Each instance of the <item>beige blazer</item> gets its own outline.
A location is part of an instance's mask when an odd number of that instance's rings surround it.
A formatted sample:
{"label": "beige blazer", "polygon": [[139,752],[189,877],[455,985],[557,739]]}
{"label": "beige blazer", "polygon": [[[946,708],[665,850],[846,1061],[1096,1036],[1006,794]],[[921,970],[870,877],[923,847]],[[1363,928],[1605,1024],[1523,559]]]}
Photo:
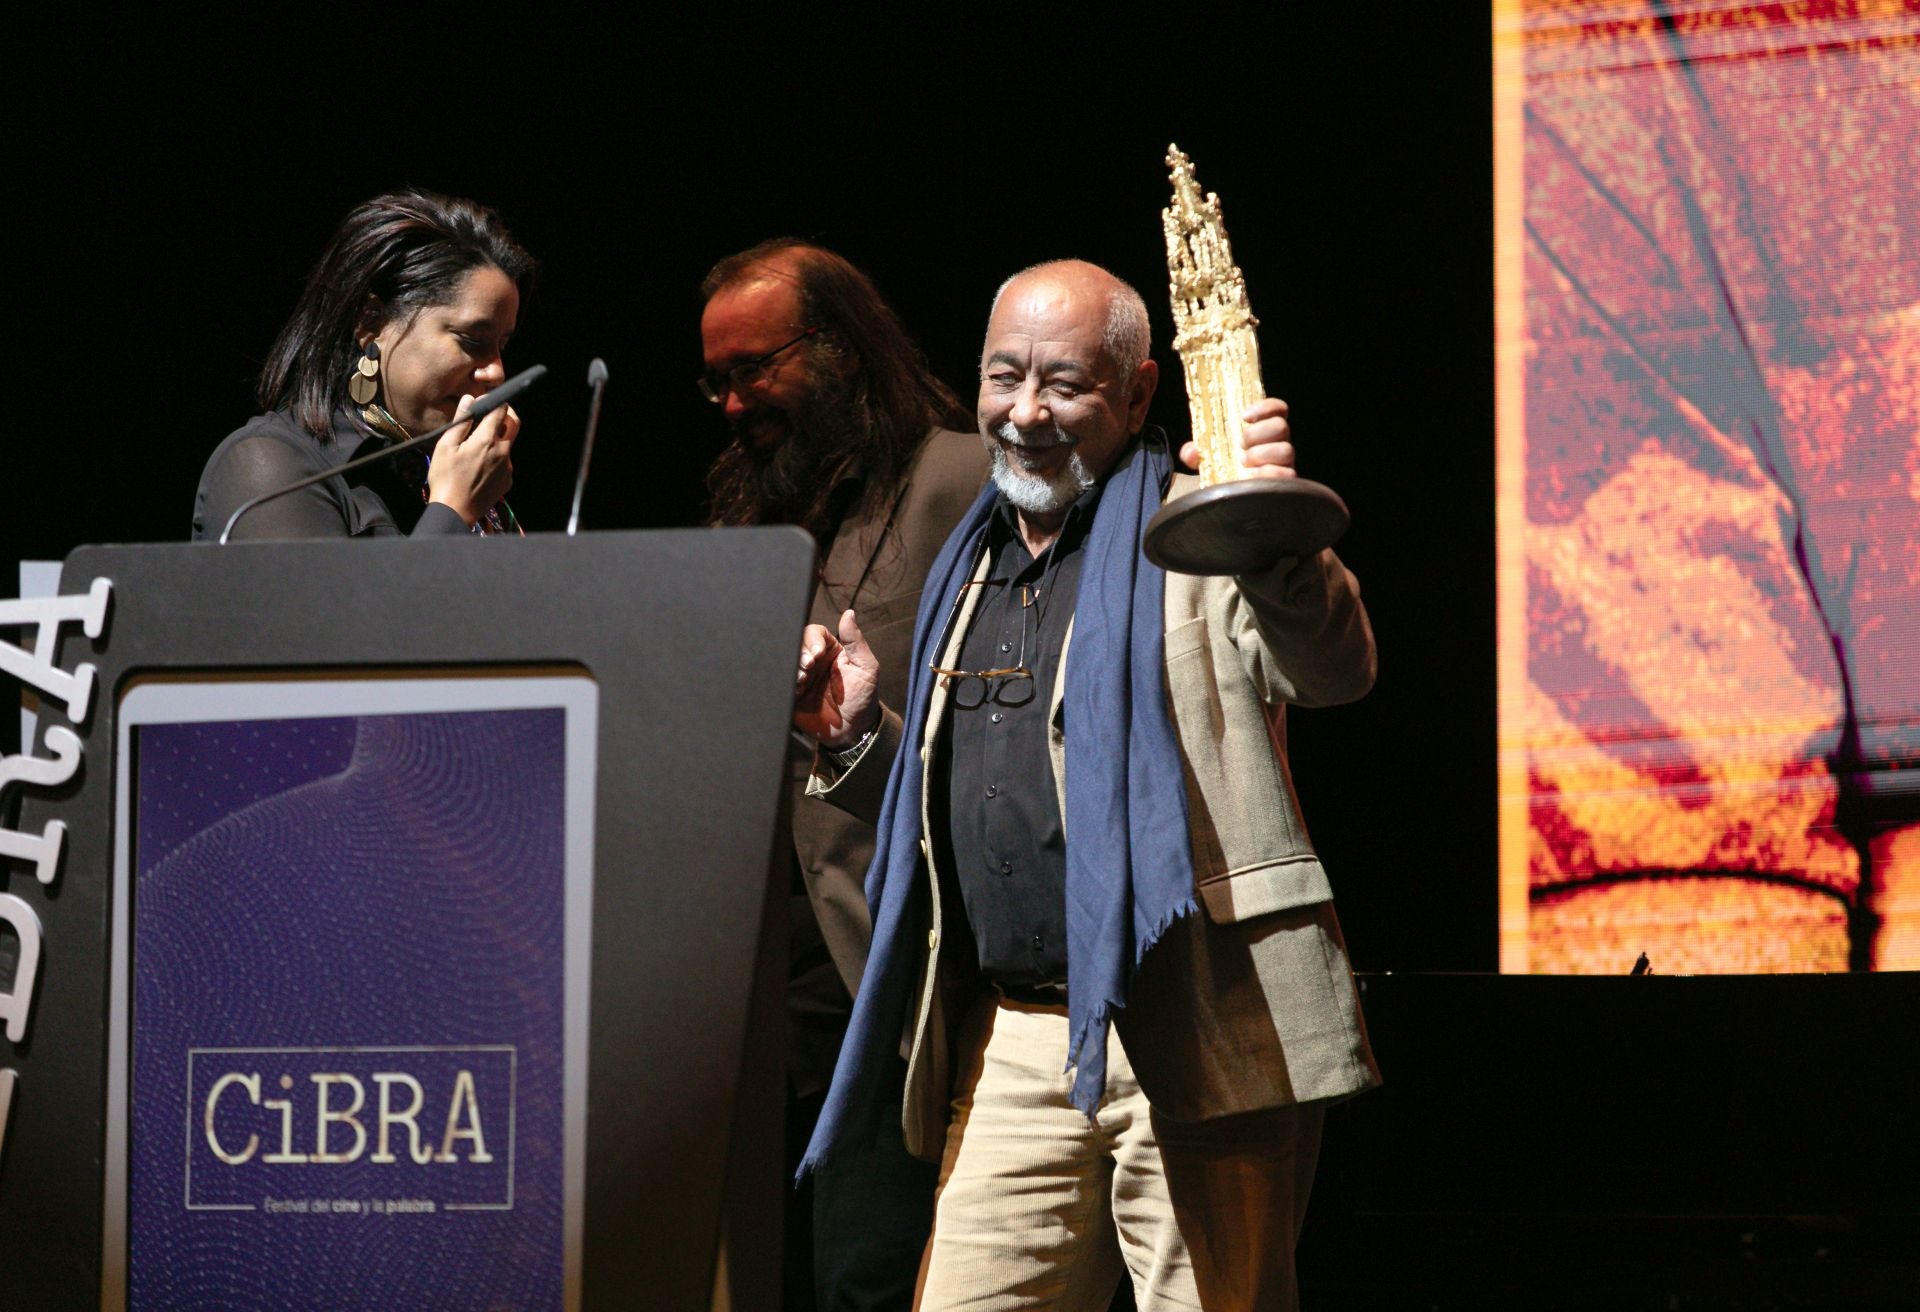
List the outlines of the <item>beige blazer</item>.
{"label": "beige blazer", "polygon": [[[1200,1120],[1293,1103],[1350,1096],[1379,1082],[1325,871],[1309,840],[1291,780],[1286,752],[1284,707],[1333,705],[1361,697],[1375,678],[1375,649],[1356,579],[1330,550],[1304,560],[1285,560],[1260,577],[1208,578],[1168,574],[1165,598],[1165,658],[1169,709],[1182,750],[1199,912],[1176,923],[1143,962],[1115,1024],[1144,1092],[1157,1111],[1178,1119]],[[972,964],[945,960],[940,879],[921,844],[933,896],[926,899],[928,957],[906,1043],[909,1064],[903,1118],[908,1150],[933,1159],[942,1149],[950,1106],[953,1062],[949,1024],[968,1004]],[[873,747],[838,780],[817,772],[812,789],[854,813],[875,819],[901,729],[900,718],[889,710]],[[1064,815],[1066,725],[1060,713],[1064,679],[1055,679],[1051,764]],[[936,685],[920,752],[930,755],[943,729],[949,694]],[[969,606],[958,620],[943,663],[952,664],[971,617]],[[1176,475],[1170,495],[1193,489],[1196,479]],[[922,793],[922,829],[930,822],[930,800]]]}

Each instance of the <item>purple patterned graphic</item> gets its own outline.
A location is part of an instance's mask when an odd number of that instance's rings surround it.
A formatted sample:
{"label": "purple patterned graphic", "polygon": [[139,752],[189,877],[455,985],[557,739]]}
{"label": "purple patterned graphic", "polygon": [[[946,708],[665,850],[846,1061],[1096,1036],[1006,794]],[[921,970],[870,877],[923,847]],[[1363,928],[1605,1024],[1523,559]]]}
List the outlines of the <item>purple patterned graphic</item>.
{"label": "purple patterned graphic", "polygon": [[128,1292],[130,1307],[389,1307],[560,1308],[563,1290],[562,1074],[565,712],[543,709],[141,726],[137,736]]}

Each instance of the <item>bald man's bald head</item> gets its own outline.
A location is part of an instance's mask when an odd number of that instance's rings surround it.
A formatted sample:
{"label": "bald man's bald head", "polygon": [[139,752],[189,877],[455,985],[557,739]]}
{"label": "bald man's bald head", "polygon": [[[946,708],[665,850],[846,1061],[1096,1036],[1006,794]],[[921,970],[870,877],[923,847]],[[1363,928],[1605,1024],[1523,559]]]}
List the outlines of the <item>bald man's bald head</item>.
{"label": "bald man's bald head", "polygon": [[1148,357],[1144,307],[1134,290],[1105,270],[1081,261],[1058,261],[1025,270],[1007,281],[996,297],[982,351],[977,417],[994,464],[993,481],[1022,515],[1022,523],[1055,528],[1068,506],[1107,473],[1143,427],[1157,382],[1157,366]]}
{"label": "bald man's bald head", "polygon": [[1102,344],[1124,376],[1131,376],[1150,355],[1150,328],[1147,310],[1141,295],[1129,284],[1102,267],[1083,260],[1064,259],[1038,263],[1016,273],[1000,284],[990,308],[990,320],[1010,288],[1029,281],[1044,282],[1106,297],[1107,310]]}

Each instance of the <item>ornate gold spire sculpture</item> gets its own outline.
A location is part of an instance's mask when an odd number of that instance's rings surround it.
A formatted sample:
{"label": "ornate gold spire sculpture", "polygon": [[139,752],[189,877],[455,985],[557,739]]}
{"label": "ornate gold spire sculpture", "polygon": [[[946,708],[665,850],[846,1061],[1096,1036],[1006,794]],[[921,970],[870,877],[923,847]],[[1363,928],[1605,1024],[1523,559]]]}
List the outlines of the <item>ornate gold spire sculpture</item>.
{"label": "ornate gold spire sculpture", "polygon": [[1347,508],[1328,487],[1302,479],[1241,479],[1238,453],[1242,413],[1265,396],[1255,326],[1243,275],[1233,261],[1217,195],[1201,192],[1188,157],[1173,144],[1166,155],[1174,197],[1163,216],[1176,349],[1185,371],[1193,438],[1200,450],[1203,489],[1167,503],[1149,525],[1145,544],[1148,557],[1164,568],[1188,574],[1246,573],[1269,567],[1283,556],[1305,554],[1334,542],[1347,525]]}
{"label": "ornate gold spire sculpture", "polygon": [[1167,157],[1174,201],[1162,214],[1175,333],[1173,344],[1185,371],[1193,435],[1201,450],[1201,476],[1208,485],[1233,480],[1238,464],[1232,445],[1241,413],[1263,396],[1256,326],[1241,270],[1233,261],[1216,194],[1202,195],[1187,155],[1170,145]]}

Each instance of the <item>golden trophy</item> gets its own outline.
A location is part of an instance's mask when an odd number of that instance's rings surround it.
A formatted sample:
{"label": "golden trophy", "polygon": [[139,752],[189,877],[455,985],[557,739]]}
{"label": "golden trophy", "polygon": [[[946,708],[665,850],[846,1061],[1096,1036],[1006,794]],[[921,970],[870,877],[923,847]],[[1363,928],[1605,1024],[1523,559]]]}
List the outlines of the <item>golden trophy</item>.
{"label": "golden trophy", "polygon": [[1239,478],[1238,441],[1243,411],[1264,397],[1255,327],[1242,273],[1233,261],[1216,194],[1201,195],[1189,158],[1172,144],[1167,156],[1173,191],[1173,203],[1163,213],[1175,337],[1173,343],[1185,373],[1194,441],[1200,449],[1202,489],[1167,502],[1149,523],[1143,544],[1147,558],[1168,571],[1197,575],[1245,574],[1265,570],[1284,557],[1310,554],[1334,543],[1349,525],[1348,508],[1329,487],[1304,479]]}

